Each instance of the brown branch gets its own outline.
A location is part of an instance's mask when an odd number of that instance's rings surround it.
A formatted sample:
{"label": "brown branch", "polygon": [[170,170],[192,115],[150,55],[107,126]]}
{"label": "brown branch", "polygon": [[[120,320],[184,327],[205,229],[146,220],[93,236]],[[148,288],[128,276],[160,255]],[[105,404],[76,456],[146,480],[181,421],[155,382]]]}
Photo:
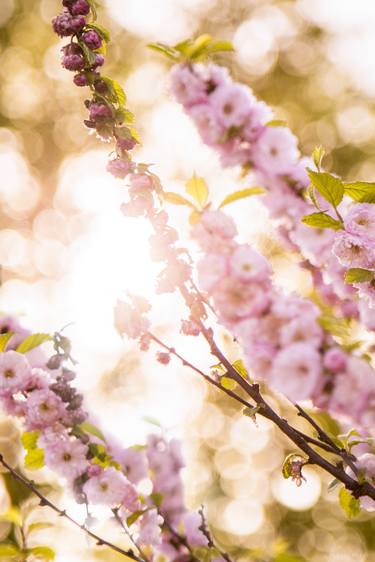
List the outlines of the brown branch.
{"label": "brown branch", "polygon": [[132,550],[125,550],[117,546],[89,530],[84,524],[81,524],[70,516],[65,510],[61,510],[39,491],[35,484],[13,468],[5,461],[4,457],[0,453],[0,464],[10,473],[13,478],[25,486],[40,499],[40,505],[43,507],[48,507],[58,514],[59,516],[64,518],[84,532],[87,535],[95,540],[98,546],[105,546],[118,553],[137,562],[146,562],[144,559],[134,554]]}

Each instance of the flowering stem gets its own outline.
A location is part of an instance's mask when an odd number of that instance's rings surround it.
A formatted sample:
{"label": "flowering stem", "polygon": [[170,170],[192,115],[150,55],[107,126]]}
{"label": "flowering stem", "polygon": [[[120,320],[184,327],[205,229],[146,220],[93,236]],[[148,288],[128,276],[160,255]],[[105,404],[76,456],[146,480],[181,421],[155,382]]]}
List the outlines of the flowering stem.
{"label": "flowering stem", "polygon": [[145,562],[149,562],[148,558],[145,554],[142,549],[137,543],[131,534],[129,530],[123,521],[119,514],[119,509],[117,508],[113,508],[112,511],[116,520],[117,521],[124,532],[126,534],[133,544],[137,549]]}
{"label": "flowering stem", "polygon": [[5,460],[3,456],[0,453],[0,464],[10,473],[13,478],[25,486],[40,499],[40,505],[43,507],[48,507],[57,513],[61,517],[65,518],[71,523],[80,529],[87,535],[95,540],[98,546],[105,546],[127,558],[131,559],[137,562],[147,562],[146,560],[134,554],[132,550],[125,550],[117,546],[89,530],[85,525],[80,523],[67,514],[66,510],[61,510],[39,491],[34,482],[28,479],[10,466]]}

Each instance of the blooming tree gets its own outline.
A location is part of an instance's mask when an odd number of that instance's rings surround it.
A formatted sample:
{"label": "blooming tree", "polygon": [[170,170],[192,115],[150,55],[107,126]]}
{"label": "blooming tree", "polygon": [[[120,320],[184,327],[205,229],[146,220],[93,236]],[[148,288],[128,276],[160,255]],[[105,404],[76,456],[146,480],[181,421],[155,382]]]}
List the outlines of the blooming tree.
{"label": "blooming tree", "polygon": [[[149,165],[135,161],[132,152],[140,142],[120,83],[101,74],[110,33],[96,22],[95,0],[63,0],[63,11],[53,19],[53,30],[61,37],[71,38],[62,50],[62,67],[74,73],[73,82],[78,88],[88,88],[86,127],[101,140],[114,144],[106,170],[116,178],[127,181],[127,199],[120,207],[126,221],[144,220],[151,226],[150,258],[161,265],[156,284],[157,294],[172,293],[183,298],[186,313],[175,325],[183,336],[203,340],[214,363],[209,373],[155,334],[150,318],[151,305],[143,296],[130,294],[127,301],[118,301],[113,318],[119,333],[137,341],[141,351],[155,350],[155,360],[164,365],[175,359],[235,402],[256,423],[258,416],[270,420],[295,448],[280,467],[284,476],[303,486],[305,465],[315,465],[332,476],[332,486],[340,485],[339,501],[350,518],[362,510],[375,511],[375,454],[373,446],[375,406],[375,372],[360,342],[353,342],[350,331],[361,324],[370,331],[375,328],[375,209],[375,183],[346,182],[322,169],[323,148],[316,148],[311,159],[300,155],[297,139],[285,124],[275,119],[271,108],[255,97],[249,88],[232,80],[227,69],[210,61],[216,53],[233,49],[230,44],[205,35],[171,46],[158,43],[149,46],[173,61],[169,88],[196,126],[204,142],[219,154],[223,167],[240,166],[252,185],[227,196],[215,210],[206,181],[194,174],[186,183],[186,196],[165,190]],[[85,407],[84,398],[73,385],[76,376],[70,342],[63,334],[30,334],[12,317],[1,319],[0,352],[0,397],[3,410],[22,421],[26,468],[37,470],[45,465],[63,478],[77,503],[87,506],[88,519],[82,524],[58,506],[4,456],[0,456],[4,468],[51,509],[103,545],[132,560],[145,561],[236,560],[235,554],[225,551],[210,530],[204,510],[190,511],[185,504],[181,471],[184,465],[178,441],[159,434],[150,434],[145,444],[126,448],[103,433]],[[310,298],[283,290],[277,283],[270,260],[242,239],[234,220],[221,209],[251,196],[261,197],[287,250],[299,254],[301,267],[310,273],[315,288]],[[130,541],[125,549],[90,529],[90,506],[103,506]],[[269,389],[289,400],[312,430],[304,433],[279,414],[268,397]],[[47,547],[29,547],[26,538],[4,545],[4,555],[53,559],[53,552]],[[307,400],[339,421],[343,430],[339,437],[326,432],[302,403]],[[191,240],[184,245],[173,223],[173,204],[188,208]],[[241,348],[239,359],[231,361],[218,343],[217,331],[222,327]],[[146,477],[153,483],[146,493],[141,484]],[[54,348],[49,357],[41,346]]]}

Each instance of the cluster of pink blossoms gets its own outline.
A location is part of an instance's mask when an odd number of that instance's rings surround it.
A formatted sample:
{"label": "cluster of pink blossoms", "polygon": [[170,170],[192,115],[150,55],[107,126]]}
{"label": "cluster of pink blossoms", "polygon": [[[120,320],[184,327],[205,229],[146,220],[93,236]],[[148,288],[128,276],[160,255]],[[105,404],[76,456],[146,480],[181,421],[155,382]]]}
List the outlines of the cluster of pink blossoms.
{"label": "cluster of pink blossoms", "polygon": [[[371,329],[375,327],[375,315],[369,311],[364,302],[359,309],[353,301],[355,290],[343,281],[345,268],[331,251],[336,236],[333,230],[310,228],[301,223],[301,218],[311,212],[311,204],[305,200],[303,193],[310,183],[306,167],[314,168],[312,161],[299,153],[297,139],[287,127],[272,124],[272,111],[264,102],[257,100],[249,88],[232,80],[226,69],[216,65],[181,64],[175,66],[171,72],[172,92],[196,125],[203,141],[217,151],[224,166],[242,165],[256,175],[257,184],[267,188],[267,194],[261,198],[277,226],[279,234],[290,249],[300,251],[307,261],[306,265],[313,275],[314,283],[330,304],[337,305],[345,316],[361,317],[362,322]],[[371,292],[371,287],[361,286],[362,292]]]}
{"label": "cluster of pink blossoms", "polygon": [[316,405],[340,416],[344,421],[357,424],[367,433],[373,433],[375,418],[375,373],[367,361],[341,349],[330,335],[321,328],[318,321],[320,311],[312,302],[294,294],[285,295],[272,284],[270,268],[266,259],[255,251],[247,244],[240,244],[235,241],[236,228],[232,220],[221,211],[204,211],[200,222],[193,228],[193,237],[197,240],[204,252],[204,256],[198,263],[198,278],[200,287],[211,297],[220,322],[229,330],[242,346],[250,372],[259,379],[263,379],[274,389],[282,393],[294,402],[309,399]]}
{"label": "cluster of pink blossoms", "polygon": [[[76,374],[64,367],[55,354],[48,362],[40,349],[34,349],[25,355],[14,350],[29,334],[12,317],[3,317],[0,321],[0,332],[5,333],[10,331],[14,334],[8,343],[5,351],[0,353],[0,401],[4,411],[23,420],[26,431],[35,432],[38,449],[43,449],[44,464],[65,480],[79,503],[105,506],[111,509],[117,509],[124,521],[135,512],[139,514],[129,530],[136,536],[137,544],[150,547],[174,560],[188,552],[184,543],[177,535],[188,541],[190,547],[207,545],[207,539],[200,529],[202,521],[198,513],[188,511],[185,506],[181,470],[184,465],[178,440],[167,441],[160,436],[150,435],[145,446],[123,448],[113,440],[102,440],[86,432],[81,424],[89,419],[82,407],[83,398],[71,384]],[[144,479],[152,479],[152,493],[148,496],[141,495],[136,488]]]}
{"label": "cluster of pink blossoms", "polygon": [[346,269],[355,268],[359,268],[374,272],[373,279],[354,284],[359,289],[359,294],[369,301],[370,307],[375,308],[375,206],[372,204],[359,203],[352,205],[344,216],[344,229],[335,233],[333,245],[333,252],[339,261]]}

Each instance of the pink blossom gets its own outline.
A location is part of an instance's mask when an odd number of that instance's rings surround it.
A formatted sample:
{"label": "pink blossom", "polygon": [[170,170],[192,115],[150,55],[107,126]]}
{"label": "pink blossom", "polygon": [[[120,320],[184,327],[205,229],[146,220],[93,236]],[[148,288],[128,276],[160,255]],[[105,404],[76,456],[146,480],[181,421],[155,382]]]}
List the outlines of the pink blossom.
{"label": "pink blossom", "polygon": [[143,315],[144,314],[128,303],[122,301],[118,301],[114,310],[115,320],[115,326],[120,335],[126,334],[130,338],[138,338],[149,329],[149,321],[147,317]]}
{"label": "pink blossom", "polygon": [[342,265],[352,268],[370,268],[374,266],[375,260],[375,252],[374,245],[372,245],[365,239],[348,233],[344,231],[340,231],[336,236],[332,249],[333,252]]}
{"label": "pink blossom", "polygon": [[197,240],[203,250],[207,252],[217,253],[226,252],[233,247],[233,239],[237,232],[236,227],[233,220],[222,212],[220,211],[206,211],[202,213],[200,222],[194,226],[192,233],[193,238]]}
{"label": "pink blossom", "polygon": [[227,274],[228,268],[227,260],[224,256],[217,254],[206,254],[197,264],[198,283],[201,289],[205,291],[210,291],[217,282]]}
{"label": "pink blossom", "polygon": [[237,321],[243,318],[253,316],[258,316],[265,312],[270,302],[269,297],[262,286],[255,283],[243,283],[234,277],[228,276],[220,281],[214,288],[212,292],[212,296],[214,300],[215,307],[223,320],[231,321]]}
{"label": "pink blossom", "polygon": [[344,219],[345,230],[351,234],[371,240],[375,242],[375,209],[373,204],[359,203],[352,205]]}
{"label": "pink blossom", "polygon": [[121,472],[112,467],[108,467],[97,475],[91,477],[83,486],[83,491],[87,496],[89,503],[96,504],[105,505],[109,507],[113,507],[124,503],[126,508],[131,509],[137,505],[137,494],[133,486]]}
{"label": "pink blossom", "polygon": [[316,321],[315,317],[305,316],[298,316],[283,325],[280,331],[280,341],[283,346],[287,346],[293,343],[300,342],[304,342],[308,343],[312,346],[318,348],[322,342],[323,338],[323,331]]}
{"label": "pink blossom", "polygon": [[290,235],[291,240],[296,243],[299,248],[311,263],[318,267],[322,267],[325,263],[331,251],[333,241],[335,237],[334,231],[328,229],[312,228],[308,228],[303,224],[299,222]]}
{"label": "pink blossom", "polygon": [[354,286],[358,291],[360,297],[365,299],[366,302],[367,300],[368,305],[371,309],[375,309],[375,279],[373,279],[373,280],[369,282],[359,283],[355,283]]}
{"label": "pink blossom", "polygon": [[310,399],[317,390],[321,383],[321,358],[319,352],[312,346],[307,343],[294,343],[281,350],[275,358],[272,370],[270,383],[271,387],[287,396],[290,400],[295,401]]}
{"label": "pink blossom", "polygon": [[152,545],[154,546],[160,544],[161,540],[161,526],[163,523],[163,519],[158,513],[156,509],[149,509],[142,516],[140,520],[138,540],[136,541],[141,545],[148,546]]}
{"label": "pink blossom", "polygon": [[218,121],[226,128],[237,127],[244,125],[250,114],[252,104],[254,104],[256,100],[248,88],[242,85],[233,83],[219,85],[210,96],[209,101],[217,116]]}
{"label": "pink blossom", "polygon": [[252,159],[255,165],[271,174],[288,174],[296,164],[299,156],[299,152],[297,146],[297,138],[285,127],[267,127],[260,136],[253,148]]}
{"label": "pink blossom", "polygon": [[116,458],[120,463],[126,476],[132,484],[137,484],[141,480],[147,477],[147,460],[145,450],[141,449],[133,448],[126,448],[121,451],[116,457]]}
{"label": "pink blossom", "polygon": [[208,544],[207,538],[200,529],[202,525],[202,518],[198,513],[194,512],[186,512],[183,517],[182,521],[185,533],[187,539],[189,544],[193,546],[204,546]]}
{"label": "pink blossom", "polygon": [[0,354],[0,396],[8,396],[24,390],[28,387],[31,379],[31,367],[24,355],[11,350]]}
{"label": "pink blossom", "polygon": [[219,142],[225,130],[223,126],[218,122],[214,108],[206,103],[202,103],[192,106],[189,110],[189,115],[193,120],[204,142],[209,145],[212,145]]}
{"label": "pink blossom", "polygon": [[[359,470],[362,477],[373,485],[375,484],[375,455],[371,453],[365,453],[357,458],[356,465]],[[375,501],[368,496],[360,497],[360,501],[361,507],[367,511],[371,512],[375,511]],[[355,477],[355,476],[351,468],[348,468],[347,471],[350,476]]]}
{"label": "pink blossom", "polygon": [[38,390],[34,390],[28,395],[26,407],[26,421],[29,429],[42,429],[53,424],[57,421],[64,418],[66,414],[65,406],[62,400],[53,392],[46,388]]}
{"label": "pink blossom", "polygon": [[241,281],[254,281],[263,282],[268,281],[271,272],[267,260],[257,252],[253,250],[248,244],[242,244],[237,247],[230,259],[230,265],[231,273]]}
{"label": "pink blossom", "polygon": [[172,91],[178,102],[188,107],[194,104],[201,103],[207,99],[206,88],[204,81],[191,71],[190,67],[183,65],[175,65],[171,71],[171,85]]}
{"label": "pink blossom", "polygon": [[334,347],[326,351],[324,355],[323,363],[324,367],[333,373],[338,373],[345,370],[347,365],[347,354],[339,347]]}
{"label": "pink blossom", "polygon": [[73,438],[74,439],[65,438],[56,434],[55,437],[55,441],[49,440],[47,444],[44,448],[45,454],[45,461],[46,465],[69,480],[72,481],[85,472],[89,466],[87,459],[88,448],[80,440]]}

